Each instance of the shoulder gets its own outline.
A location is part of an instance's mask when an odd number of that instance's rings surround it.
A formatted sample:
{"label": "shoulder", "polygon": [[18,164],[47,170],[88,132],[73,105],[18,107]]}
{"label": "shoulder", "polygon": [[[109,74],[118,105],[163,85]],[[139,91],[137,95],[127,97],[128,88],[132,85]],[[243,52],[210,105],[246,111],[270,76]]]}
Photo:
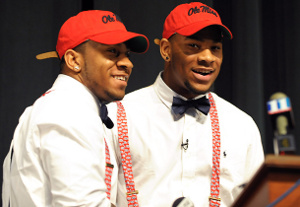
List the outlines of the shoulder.
{"label": "shoulder", "polygon": [[97,103],[94,97],[87,91],[77,91],[70,89],[65,89],[55,88],[51,89],[43,95],[38,99],[36,101],[33,105],[32,114],[38,122],[59,121],[61,122],[74,120],[79,121],[84,119],[84,117],[95,115],[98,116],[98,108]]}
{"label": "shoulder", "polygon": [[252,122],[253,121],[252,117],[242,110],[233,104],[226,100],[214,93],[211,93],[215,101],[218,112],[221,117],[224,116],[228,117],[229,116],[232,118],[230,119],[243,120],[247,120]]}
{"label": "shoulder", "polygon": [[154,85],[150,85],[150,86],[145,87],[134,91],[127,94],[125,96],[123,100],[123,102],[131,102],[135,101],[142,102],[146,100],[151,98],[151,96],[155,95],[155,92],[153,86]]}
{"label": "shoulder", "polygon": [[228,143],[238,143],[242,142],[239,146],[248,146],[254,143],[255,144],[260,147],[261,142],[261,138],[259,129],[254,119],[248,114],[231,103],[215,94],[213,94],[214,99],[216,104],[217,111],[220,123],[221,132],[225,138],[231,142]]}
{"label": "shoulder", "polygon": [[[127,111],[129,116],[139,115],[143,113],[146,113],[146,111],[151,111],[152,107],[154,103],[158,99],[156,94],[152,86],[147,86],[149,87],[142,88],[135,91],[131,92],[126,95],[125,96],[123,100],[107,104],[108,111],[108,115],[115,123],[118,110],[118,103],[119,103],[123,106],[125,110],[124,112],[127,113]],[[144,110],[146,108],[149,110]]]}

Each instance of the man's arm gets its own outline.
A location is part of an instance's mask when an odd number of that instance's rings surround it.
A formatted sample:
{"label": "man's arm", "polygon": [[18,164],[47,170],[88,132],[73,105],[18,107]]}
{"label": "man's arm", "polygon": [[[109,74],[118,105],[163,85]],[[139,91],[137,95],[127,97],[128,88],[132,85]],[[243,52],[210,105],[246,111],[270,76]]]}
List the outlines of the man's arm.
{"label": "man's arm", "polygon": [[[49,126],[40,126],[39,129],[41,136],[41,148],[40,153],[44,169],[49,177],[52,195],[52,204],[62,206],[72,206],[79,204],[89,206],[110,206],[110,202],[107,198],[106,191],[106,185],[104,180],[105,176],[105,144],[102,136],[101,126],[94,130],[92,126],[87,126],[91,123],[82,123],[77,119],[78,124],[67,123]],[[71,126],[76,126],[76,128],[70,127]]]}

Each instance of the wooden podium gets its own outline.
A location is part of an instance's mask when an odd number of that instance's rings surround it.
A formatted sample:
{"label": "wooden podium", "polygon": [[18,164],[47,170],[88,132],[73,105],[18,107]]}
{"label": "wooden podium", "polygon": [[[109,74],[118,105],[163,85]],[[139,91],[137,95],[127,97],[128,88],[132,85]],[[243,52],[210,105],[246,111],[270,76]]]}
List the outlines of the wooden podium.
{"label": "wooden podium", "polygon": [[[281,196],[293,186],[300,178],[300,156],[282,155],[284,156],[267,155],[265,161],[254,176],[251,181],[247,184],[245,188],[234,203],[233,203],[232,207],[265,207],[269,204],[273,202]],[[280,202],[274,206],[279,207],[293,207],[300,206],[300,186],[298,186]]]}

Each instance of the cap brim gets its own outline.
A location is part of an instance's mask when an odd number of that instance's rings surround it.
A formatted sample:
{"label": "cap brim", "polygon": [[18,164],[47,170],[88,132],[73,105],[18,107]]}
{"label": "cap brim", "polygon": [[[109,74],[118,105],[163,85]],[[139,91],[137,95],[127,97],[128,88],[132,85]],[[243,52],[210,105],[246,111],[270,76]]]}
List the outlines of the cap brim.
{"label": "cap brim", "polygon": [[[149,42],[148,38],[144,35],[136,33],[125,31],[112,31],[114,32],[109,32],[104,34],[100,34],[93,36],[89,38],[90,40],[104,44],[112,45],[115,44],[119,44],[125,42],[131,51],[137,53],[145,53],[149,48]],[[37,55],[36,58],[40,60],[50,58],[59,58],[59,57],[56,51],[52,51],[43,53]]]}
{"label": "cap brim", "polygon": [[201,30],[206,27],[214,25],[219,26],[222,31],[224,36],[230,39],[234,38],[233,37],[231,32],[225,25],[216,23],[215,22],[207,21],[205,22],[197,22],[193,24],[191,24],[176,31],[179,34],[185,36],[190,36]]}
{"label": "cap brim", "polygon": [[138,53],[144,53],[148,50],[149,46],[149,41],[147,37],[141,34],[125,31],[114,31],[112,32],[108,32],[104,34],[99,34],[91,37],[88,39],[104,44],[112,45],[115,44],[119,44],[125,42],[126,42],[128,47],[129,47],[130,51]]}
{"label": "cap brim", "polygon": [[56,51],[49,51],[51,52],[47,52],[36,55],[36,59],[40,60],[50,58],[59,58],[59,57]]}

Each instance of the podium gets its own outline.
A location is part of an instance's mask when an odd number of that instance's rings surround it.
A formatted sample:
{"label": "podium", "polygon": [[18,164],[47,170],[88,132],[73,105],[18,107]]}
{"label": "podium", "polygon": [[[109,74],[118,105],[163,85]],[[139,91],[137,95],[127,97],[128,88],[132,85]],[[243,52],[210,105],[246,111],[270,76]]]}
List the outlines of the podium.
{"label": "podium", "polygon": [[[265,207],[275,201],[292,187],[294,186],[296,182],[300,179],[300,156],[288,155],[279,156],[273,155],[267,155],[265,161],[241,193],[231,207]],[[293,207],[300,206],[300,185],[274,206],[279,207],[287,207],[291,206]]]}

